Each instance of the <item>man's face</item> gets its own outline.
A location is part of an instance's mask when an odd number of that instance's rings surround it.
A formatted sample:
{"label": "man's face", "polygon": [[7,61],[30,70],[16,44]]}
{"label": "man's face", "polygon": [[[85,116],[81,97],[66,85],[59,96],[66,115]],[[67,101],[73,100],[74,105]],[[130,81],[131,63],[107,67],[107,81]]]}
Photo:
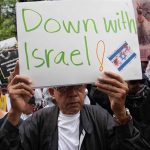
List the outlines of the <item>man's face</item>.
{"label": "man's face", "polygon": [[80,111],[81,108],[84,102],[85,94],[86,96],[85,89],[85,85],[78,85],[74,86],[66,86],[62,87],[54,88],[54,94],[53,94],[55,98],[57,104],[61,111],[65,114],[74,114]]}

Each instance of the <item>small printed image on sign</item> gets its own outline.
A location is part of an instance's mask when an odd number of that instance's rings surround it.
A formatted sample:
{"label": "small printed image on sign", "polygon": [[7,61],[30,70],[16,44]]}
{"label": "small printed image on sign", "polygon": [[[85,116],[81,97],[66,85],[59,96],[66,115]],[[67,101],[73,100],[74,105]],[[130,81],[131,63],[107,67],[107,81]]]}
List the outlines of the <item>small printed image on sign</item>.
{"label": "small printed image on sign", "polygon": [[131,47],[127,44],[129,43],[125,42],[120,46],[120,48],[118,49],[110,56],[108,58],[115,66],[119,71],[122,71],[136,56],[136,52],[135,54],[131,49]]}

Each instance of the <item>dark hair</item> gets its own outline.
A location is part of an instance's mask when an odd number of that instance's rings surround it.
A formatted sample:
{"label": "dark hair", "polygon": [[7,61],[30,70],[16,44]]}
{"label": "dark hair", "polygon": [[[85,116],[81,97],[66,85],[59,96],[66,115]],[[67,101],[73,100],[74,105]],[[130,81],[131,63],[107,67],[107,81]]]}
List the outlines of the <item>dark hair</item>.
{"label": "dark hair", "polygon": [[128,81],[129,83],[133,85],[134,84],[140,83],[143,84],[148,85],[146,86],[150,87],[150,82],[147,76],[143,73],[142,74],[142,79],[140,80],[132,80]]}

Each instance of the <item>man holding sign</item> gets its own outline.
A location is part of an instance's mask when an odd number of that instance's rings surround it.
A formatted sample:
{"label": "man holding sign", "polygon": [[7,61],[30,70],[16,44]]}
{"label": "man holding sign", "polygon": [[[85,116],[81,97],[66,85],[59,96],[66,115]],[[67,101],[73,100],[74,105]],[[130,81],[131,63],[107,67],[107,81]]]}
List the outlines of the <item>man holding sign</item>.
{"label": "man holding sign", "polygon": [[55,98],[57,105],[53,107],[49,108],[43,109],[35,113],[31,117],[24,121],[18,129],[18,125],[20,118],[21,113],[25,111],[25,107],[29,100],[34,94],[34,92],[31,85],[32,85],[30,78],[22,75],[17,75],[13,74],[13,78],[8,85],[8,89],[10,96],[12,107],[11,111],[8,114],[8,119],[0,131],[0,149],[4,148],[11,150],[11,149],[16,150],[50,150],[48,149],[55,150],[92,150],[109,150],[116,150],[116,149],[120,150],[124,149],[131,150],[135,149],[138,150],[149,150],[150,146],[144,140],[140,135],[139,131],[133,126],[132,122],[132,118],[129,113],[129,112],[125,107],[125,102],[126,96],[128,89],[126,82],[118,75],[114,73],[110,72],[104,72],[103,78],[99,76],[95,84],[98,89],[108,94],[110,101],[111,108],[114,113],[114,118],[100,106],[84,105],[83,104],[85,96],[85,85],[78,85],[58,87],[52,87],[50,90],[51,95]]}
{"label": "man holding sign", "polygon": [[[137,42],[135,27],[135,22],[126,11],[113,12],[119,21],[118,16],[126,16],[121,28],[121,23],[115,24],[119,26],[118,30],[113,30],[113,34],[118,36],[116,32],[128,30],[134,40],[130,44],[130,38],[124,43],[121,39],[118,45],[110,45],[117,50],[105,53],[105,43],[109,43],[103,31],[98,31],[103,27],[102,20],[104,23],[106,32],[111,32],[107,25],[107,21],[109,16],[105,10],[95,3],[94,5],[90,2],[94,9],[103,10],[100,14],[104,12],[107,17],[101,18],[92,18],[96,15],[88,16],[92,19],[85,18],[85,12],[91,15],[90,8],[90,4],[85,7],[86,11],[82,11],[83,15],[75,13],[77,25],[77,28],[74,27],[74,21],[66,15],[65,11],[59,12],[56,8],[57,5],[61,11],[68,9],[72,16],[78,9],[82,10],[82,4],[77,3],[73,4],[66,1],[63,6],[63,3],[42,3],[38,2],[37,5],[33,3],[18,6],[18,19],[19,41],[18,45],[20,50],[20,63],[21,75],[14,74],[8,86],[12,107],[11,111],[8,114],[8,119],[0,131],[0,149],[27,150],[109,150],[124,149],[128,150],[139,149],[149,150],[150,146],[146,142],[140,135],[139,131],[132,125],[132,118],[125,106],[125,101],[128,90],[127,84],[120,75],[110,72],[101,73],[101,77],[98,78],[95,84],[98,89],[108,94],[110,100],[111,108],[114,114],[114,118],[105,110],[99,106],[84,105],[83,102],[86,94],[85,90],[86,86],[84,83],[95,81],[97,75],[110,65],[116,64],[116,58],[120,61],[116,68],[116,73],[118,67],[125,72],[130,68],[131,64],[137,62],[133,59],[138,54],[132,51],[132,44]],[[52,86],[49,93],[55,98],[56,106],[49,108],[43,109],[35,113],[29,118],[18,128],[21,113],[25,111],[25,107],[34,93],[32,88],[40,86]],[[96,58],[101,48],[107,57],[100,57]],[[89,51],[89,44],[91,47],[94,42],[96,52]],[[98,33],[101,33],[106,39],[100,40]],[[46,72],[41,76],[41,72],[46,68]],[[136,77],[140,77],[140,73],[137,70]],[[123,8],[129,8],[125,5],[119,5]],[[51,10],[51,17],[49,14],[47,10]],[[96,24],[97,19],[102,22]],[[88,44],[88,37],[92,37]],[[45,50],[39,50],[44,48],[40,46],[45,46]],[[94,58],[93,63],[90,59]],[[96,34],[96,38],[92,38]],[[73,37],[74,41],[70,41]],[[42,36],[42,39],[37,39]],[[67,16],[66,19],[62,17]],[[66,85],[71,84],[70,87]],[[81,46],[79,50],[78,46]],[[134,50],[138,48],[134,47]]]}

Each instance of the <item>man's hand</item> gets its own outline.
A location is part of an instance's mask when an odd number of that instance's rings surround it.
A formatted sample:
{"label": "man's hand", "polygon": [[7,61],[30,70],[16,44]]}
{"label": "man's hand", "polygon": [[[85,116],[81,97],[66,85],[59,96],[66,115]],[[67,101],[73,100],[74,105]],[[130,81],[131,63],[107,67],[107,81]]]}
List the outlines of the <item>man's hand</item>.
{"label": "man's hand", "polygon": [[10,97],[11,105],[11,109],[9,113],[8,114],[8,118],[10,122],[14,125],[18,124],[20,117],[20,116],[24,111],[25,113],[27,103],[31,98],[34,94],[34,92],[31,86],[32,83],[31,82],[29,78],[21,75],[18,75],[19,71],[19,67],[17,66],[12,74],[13,75],[9,78],[8,91]]}
{"label": "man's hand", "polygon": [[104,72],[104,76],[102,78],[98,78],[95,84],[99,90],[100,90],[108,95],[109,97],[111,108],[117,118],[120,122],[125,122],[125,121],[127,118],[125,107],[126,93],[127,95],[128,90],[128,86],[126,82],[118,75],[114,73],[110,72]]}

